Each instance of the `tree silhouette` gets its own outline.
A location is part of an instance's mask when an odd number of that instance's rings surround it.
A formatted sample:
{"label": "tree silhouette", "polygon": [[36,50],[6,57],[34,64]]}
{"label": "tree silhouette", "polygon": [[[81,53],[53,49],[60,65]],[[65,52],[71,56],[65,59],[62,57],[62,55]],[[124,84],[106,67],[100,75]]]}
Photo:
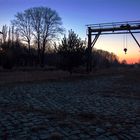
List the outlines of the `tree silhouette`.
{"label": "tree silhouette", "polygon": [[53,10],[49,8],[45,7],[34,7],[36,8],[31,8],[26,11],[28,11],[30,16],[31,16],[31,23],[33,31],[33,34],[37,42],[38,46],[38,56],[41,66],[44,66],[44,55],[47,45],[52,39],[56,38],[58,34],[63,32],[63,28],[61,26],[62,24],[61,19],[56,11]]}
{"label": "tree silhouette", "polygon": [[[58,37],[58,34],[63,33],[62,23],[61,19],[56,11],[46,7],[33,7],[35,8],[30,8],[21,13],[17,13],[16,18],[16,19],[12,21],[12,24],[19,30],[20,34],[24,41],[25,41],[28,43],[28,47],[30,51],[30,45],[31,41],[37,43],[38,55],[38,63],[42,66],[44,66],[44,57],[46,49],[47,46],[50,41]],[[32,41],[32,36],[34,37],[34,41]]]}
{"label": "tree silhouette", "polygon": [[127,63],[127,62],[124,58],[121,63],[122,65],[126,65]]}
{"label": "tree silhouette", "polygon": [[102,50],[98,50],[94,49],[92,56],[93,54],[93,67],[101,67],[99,68],[104,67],[106,67],[117,66],[119,63],[118,57],[114,54],[107,51]]}
{"label": "tree silhouette", "polygon": [[31,37],[32,33],[31,24],[31,18],[28,11],[25,10],[22,14],[22,11],[21,13],[17,13],[14,20],[12,20],[12,25],[16,27],[16,31],[19,32],[21,37],[23,41],[27,42],[28,44],[29,54],[31,49],[30,47],[31,45]]}
{"label": "tree silhouette", "polygon": [[7,38],[8,29],[7,25],[4,25],[2,28],[2,42],[5,43]]}
{"label": "tree silhouette", "polygon": [[74,31],[70,30],[69,32],[68,39],[65,35],[64,38],[62,40],[61,44],[59,45],[58,52],[60,54],[61,58],[61,68],[62,68],[69,71],[71,74],[73,69],[73,68],[78,66],[84,63],[83,62],[83,61],[85,50],[84,42],[82,41],[81,40],[78,36],[78,35],[75,34]]}

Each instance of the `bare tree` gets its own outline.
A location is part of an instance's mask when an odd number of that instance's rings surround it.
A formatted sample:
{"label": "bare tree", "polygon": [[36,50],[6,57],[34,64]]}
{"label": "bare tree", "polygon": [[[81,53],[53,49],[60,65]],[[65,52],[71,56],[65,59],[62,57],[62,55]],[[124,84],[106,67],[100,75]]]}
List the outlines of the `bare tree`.
{"label": "bare tree", "polygon": [[119,60],[118,56],[117,56],[113,53],[111,53],[107,51],[103,50],[100,50],[94,49],[92,56],[93,54],[93,67],[103,68],[106,67],[107,68],[108,67],[115,66],[119,65]]}
{"label": "bare tree", "polygon": [[11,40],[11,27],[9,27],[8,34],[8,42],[12,41]]}
{"label": "bare tree", "polygon": [[40,57],[41,43],[41,17],[42,13],[40,8],[31,8],[27,10],[26,10],[29,14],[31,18],[31,22],[33,29],[33,34],[35,39],[34,43],[35,41],[37,43],[38,53],[38,63],[40,63]]}
{"label": "bare tree", "polygon": [[12,41],[13,44],[15,36],[15,31],[14,26],[11,27],[12,31],[11,29]]}
{"label": "bare tree", "polygon": [[36,40],[37,40],[38,48],[38,55],[41,66],[44,66],[44,54],[48,43],[52,40],[57,37],[57,35],[63,32],[62,24],[61,19],[56,11],[53,10],[49,8],[45,7],[34,7],[36,8],[31,8],[27,10],[31,18],[31,23],[33,30],[33,34]]}
{"label": "bare tree", "polygon": [[[16,42],[20,42],[19,37],[19,30],[17,28],[15,31],[15,40]],[[30,50],[30,49],[29,48],[29,50]]]}
{"label": "bare tree", "polygon": [[30,54],[31,46],[31,34],[32,36],[31,27],[31,18],[28,12],[29,11],[24,11],[23,13],[21,12],[22,13],[17,13],[14,20],[12,20],[12,26],[13,24],[16,28],[16,34],[18,33],[22,38],[23,41],[27,42],[29,51]]}
{"label": "bare tree", "polygon": [[[20,34],[24,41],[26,41],[28,44],[29,51],[30,51],[30,47],[31,41],[37,43],[38,55],[38,63],[42,66],[44,66],[44,55],[46,50],[47,44],[49,44],[51,40],[58,37],[58,34],[62,33],[63,31],[61,19],[56,11],[46,7],[33,7],[35,8],[30,8],[21,13],[17,13],[16,18],[16,19],[12,21],[12,24],[18,29]],[[30,40],[32,39],[32,35],[33,35],[35,40]]]}
{"label": "bare tree", "polygon": [[5,43],[7,38],[8,29],[7,25],[4,25],[2,28],[2,39],[3,43]]}

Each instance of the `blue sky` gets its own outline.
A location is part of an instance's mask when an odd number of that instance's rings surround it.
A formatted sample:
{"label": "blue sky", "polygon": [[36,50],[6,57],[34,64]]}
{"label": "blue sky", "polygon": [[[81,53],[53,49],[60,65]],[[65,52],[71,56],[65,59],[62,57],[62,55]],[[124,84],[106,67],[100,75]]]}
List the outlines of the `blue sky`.
{"label": "blue sky", "polygon": [[65,28],[68,29],[72,29],[79,33],[82,37],[85,36],[85,32],[86,28],[85,25],[90,23],[111,22],[116,21],[135,20],[140,19],[140,10],[139,6],[140,4],[140,0],[68,0],[18,0],[0,0],[0,23],[1,25],[7,23],[14,18],[14,15],[18,12],[22,11],[28,8],[36,6],[46,6],[56,10],[62,18],[63,23]]}
{"label": "blue sky", "polygon": [[[44,6],[50,7],[51,8],[57,11],[62,19],[64,28],[67,30],[73,29],[80,37],[84,39],[86,36],[86,24],[105,22],[125,21],[130,20],[140,20],[140,0],[68,0],[17,0],[0,0],[0,25],[9,24],[10,24],[10,20],[12,20],[17,12],[21,12],[31,7]],[[112,37],[101,37],[97,43],[95,47],[99,48],[103,48],[106,50],[108,50],[110,46],[114,43],[119,42],[118,46],[119,45],[121,44],[122,36],[116,36]],[[135,50],[138,48],[133,40],[129,43],[134,46]],[[110,48],[110,52],[111,51],[115,52],[116,51]],[[105,45],[108,45],[107,49]],[[113,42],[111,43],[109,44],[109,42]]]}

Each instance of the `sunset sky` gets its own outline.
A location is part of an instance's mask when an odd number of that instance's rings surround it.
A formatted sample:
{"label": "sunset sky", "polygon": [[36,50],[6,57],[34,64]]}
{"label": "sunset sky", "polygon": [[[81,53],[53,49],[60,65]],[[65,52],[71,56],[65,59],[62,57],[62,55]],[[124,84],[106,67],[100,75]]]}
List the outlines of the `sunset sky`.
{"label": "sunset sky", "polygon": [[[87,38],[86,33],[86,24],[98,23],[107,22],[125,21],[136,20],[140,20],[140,0],[68,0],[16,0],[0,0],[0,29],[1,31],[1,26],[5,24],[9,25],[11,20],[14,19],[14,15],[18,12],[21,12],[28,8],[33,7],[42,6],[46,6],[56,10],[62,19],[64,28],[65,28],[67,32],[68,30],[72,29],[83,39]],[[120,60],[125,59],[130,63],[137,62],[140,58],[140,49],[130,35],[127,35],[127,40],[128,40],[127,44],[128,51],[126,56],[123,51],[124,44],[123,46],[123,41],[124,35],[110,35],[106,36],[101,36],[97,42],[95,46],[97,49],[101,49],[106,50],[110,52],[114,52],[118,57],[119,55]],[[137,34],[136,37],[140,43],[140,35]]]}

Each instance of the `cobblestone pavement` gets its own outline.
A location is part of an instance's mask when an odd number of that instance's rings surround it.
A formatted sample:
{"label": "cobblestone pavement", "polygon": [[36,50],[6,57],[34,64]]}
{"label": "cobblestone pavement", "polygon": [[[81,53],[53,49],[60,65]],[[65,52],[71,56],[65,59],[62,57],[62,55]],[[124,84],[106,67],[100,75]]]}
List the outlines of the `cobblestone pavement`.
{"label": "cobblestone pavement", "polygon": [[[73,81],[63,82],[50,82],[39,84],[21,84],[17,86],[4,87],[0,87],[0,140],[45,140],[49,139],[56,140],[62,139],[67,140],[105,140],[140,140],[140,98],[133,97],[133,93],[140,93],[140,86],[136,85],[128,84],[115,84],[119,81],[124,77],[120,75],[121,76],[99,77],[92,79],[86,79]],[[128,93],[129,97],[120,96],[120,93]]]}

